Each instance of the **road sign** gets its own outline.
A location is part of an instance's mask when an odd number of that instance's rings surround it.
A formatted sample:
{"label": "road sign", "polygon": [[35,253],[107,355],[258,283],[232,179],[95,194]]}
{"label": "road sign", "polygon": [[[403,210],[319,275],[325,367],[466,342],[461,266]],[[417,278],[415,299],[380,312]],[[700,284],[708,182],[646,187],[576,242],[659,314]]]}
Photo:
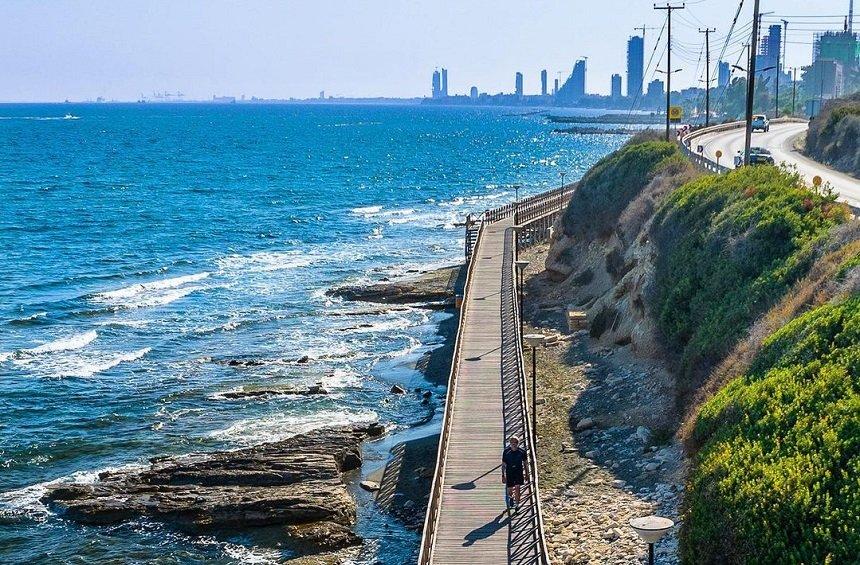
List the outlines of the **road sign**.
{"label": "road sign", "polygon": [[717,158],[718,159],[722,157],[723,155],[722,151],[721,150],[717,150],[715,154]]}
{"label": "road sign", "polygon": [[814,176],[812,180],[813,184],[817,189],[818,186],[819,188],[822,183],[822,179],[820,176],[816,175],[817,176]]}
{"label": "road sign", "polygon": [[681,120],[684,114],[683,112],[683,108],[679,106],[670,106],[669,111],[669,116],[670,120]]}

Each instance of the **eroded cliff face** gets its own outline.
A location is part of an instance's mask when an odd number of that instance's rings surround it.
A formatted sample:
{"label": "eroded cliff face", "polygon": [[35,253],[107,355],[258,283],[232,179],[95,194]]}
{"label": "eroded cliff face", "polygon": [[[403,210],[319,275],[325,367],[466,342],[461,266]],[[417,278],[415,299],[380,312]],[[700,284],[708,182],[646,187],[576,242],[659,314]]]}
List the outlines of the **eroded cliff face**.
{"label": "eroded cliff face", "polygon": [[613,225],[584,231],[602,234],[594,237],[568,234],[561,222],[555,228],[555,232],[545,264],[546,272],[534,282],[544,304],[565,304],[568,308],[587,312],[591,336],[604,345],[629,345],[637,355],[652,358],[663,358],[663,348],[650,307],[655,291],[655,267],[657,250],[649,235],[652,221],[661,198],[688,180],[692,172],[670,167],[659,174],[626,206]]}

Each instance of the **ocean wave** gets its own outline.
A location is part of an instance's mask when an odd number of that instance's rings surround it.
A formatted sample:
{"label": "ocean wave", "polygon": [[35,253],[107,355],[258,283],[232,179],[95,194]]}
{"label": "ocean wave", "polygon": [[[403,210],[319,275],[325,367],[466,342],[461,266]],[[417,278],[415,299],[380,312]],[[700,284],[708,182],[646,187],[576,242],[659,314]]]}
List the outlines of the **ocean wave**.
{"label": "ocean wave", "polygon": [[23,326],[36,324],[41,323],[47,318],[49,312],[41,311],[24,317],[12,319],[7,322],[12,325],[23,325]]}
{"label": "ocean wave", "polygon": [[321,258],[304,252],[257,252],[249,255],[232,255],[220,258],[216,262],[222,271],[239,271],[244,274],[248,272],[267,272],[305,267],[311,265]]}
{"label": "ocean wave", "polygon": [[0,361],[5,361],[11,359],[25,359],[47,354],[79,349],[85,347],[97,338],[97,331],[91,330],[86,332],[54,340],[32,348],[20,349],[13,352],[0,352]]}
{"label": "ocean wave", "polygon": [[383,207],[376,205],[378,206],[373,206],[359,207],[351,209],[351,213],[358,215],[376,214],[380,212]]}
{"label": "ocean wave", "polygon": [[121,354],[106,360],[98,362],[84,362],[77,366],[58,375],[64,377],[78,377],[87,378],[106,371],[115,367],[123,363],[132,362],[142,358],[152,350],[149,347],[130,352]]}
{"label": "ocean wave", "polygon": [[[62,378],[71,377],[88,378],[109,370],[121,364],[136,361],[142,358],[151,351],[150,347],[123,353],[111,352],[98,352],[80,355],[16,355],[11,359],[15,365],[37,376],[52,378]],[[69,349],[60,351],[74,351]]]}
{"label": "ocean wave", "polygon": [[244,446],[257,445],[262,443],[282,441],[291,437],[320,428],[372,423],[378,421],[378,413],[371,411],[321,411],[315,413],[289,416],[284,414],[276,414],[259,419],[247,419],[238,421],[226,428],[209,432],[208,437],[233,443]]}
{"label": "ocean wave", "polygon": [[97,481],[101,473],[140,470],[145,469],[145,465],[135,463],[118,466],[111,466],[96,470],[84,471],[79,471],[63,477],[0,493],[0,523],[24,519],[43,521],[51,512],[42,500],[50,488],[61,483],[92,484]]}
{"label": "ocean wave", "polygon": [[211,275],[207,272],[193,274],[137,284],[111,291],[102,292],[94,294],[93,298],[97,300],[111,302],[135,297],[145,293],[162,290],[173,289],[177,288],[192,282],[196,282],[205,279]]}
{"label": "ocean wave", "polygon": [[77,120],[81,117],[68,114],[64,116],[0,116],[0,120],[18,120],[41,121],[73,120]]}

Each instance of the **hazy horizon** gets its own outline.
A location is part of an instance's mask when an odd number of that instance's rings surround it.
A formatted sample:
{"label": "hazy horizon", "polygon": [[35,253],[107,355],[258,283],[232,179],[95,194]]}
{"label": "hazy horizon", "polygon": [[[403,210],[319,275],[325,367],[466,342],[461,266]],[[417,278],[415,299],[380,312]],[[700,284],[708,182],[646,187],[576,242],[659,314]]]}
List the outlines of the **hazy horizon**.
{"label": "hazy horizon", "polygon": [[[626,41],[636,26],[649,26],[646,37],[646,64],[665,18],[665,12],[654,10],[652,1],[607,0],[598,7],[580,0],[563,5],[541,0],[528,3],[476,1],[467,6],[453,1],[358,4],[328,0],[281,2],[258,0],[238,3],[191,0],[187,2],[106,2],[60,1],[37,4],[21,0],[4,2],[5,18],[0,22],[3,82],[0,86],[0,102],[44,102],[103,98],[129,102],[157,91],[183,92],[186,99],[204,100],[219,95],[271,98],[314,98],[323,89],[328,97],[428,97],[433,68],[448,68],[450,94],[467,94],[473,84],[483,92],[513,92],[514,72],[523,72],[526,94],[539,93],[541,69],[548,69],[550,86],[555,77],[566,78],[577,58],[588,56],[588,92],[608,94],[611,74],[620,73],[626,82]],[[677,87],[698,86],[704,64],[698,27],[717,27],[711,46],[714,60],[719,54],[739,3],[734,0],[693,0],[673,18],[674,67],[683,69],[672,84]],[[790,16],[787,67],[810,63],[813,31],[838,26],[838,15],[848,13],[848,0],[817,1],[814,12],[827,18],[796,18],[811,13],[808,3],[800,0],[762,1],[762,11],[779,10],[772,18]],[[727,59],[735,60],[748,30],[733,37]],[[738,29],[751,19],[752,2],[745,2]]]}

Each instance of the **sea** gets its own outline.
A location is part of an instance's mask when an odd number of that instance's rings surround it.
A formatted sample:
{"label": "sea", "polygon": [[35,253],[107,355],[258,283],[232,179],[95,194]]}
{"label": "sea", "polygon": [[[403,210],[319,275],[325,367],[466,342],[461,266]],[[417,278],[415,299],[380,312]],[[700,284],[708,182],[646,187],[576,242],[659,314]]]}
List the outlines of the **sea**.
{"label": "sea", "polygon": [[[39,501],[47,485],[56,480],[94,481],[100,471],[144,465],[150,457],[237,448],[277,440],[327,425],[380,421],[391,431],[388,439],[368,448],[366,467],[384,463],[388,447],[399,439],[439,431],[439,404],[422,405],[417,395],[391,396],[392,384],[446,392],[426,381],[414,364],[424,353],[440,345],[437,327],[447,314],[410,307],[382,313],[377,306],[334,299],[325,292],[339,286],[403,277],[463,260],[463,216],[512,201],[518,184],[521,197],[559,186],[562,171],[570,182],[627,139],[617,134],[577,135],[554,133],[544,111],[519,108],[271,104],[0,104],[0,563],[279,563],[291,557],[280,545],[280,532],[190,536],[144,518],[111,527],[82,526],[64,519]],[[354,488],[360,507],[356,531],[368,540],[355,563],[406,563],[415,557],[420,537],[377,509],[367,495]],[[330,395],[227,399],[223,393],[249,387],[306,386],[321,382]]]}

